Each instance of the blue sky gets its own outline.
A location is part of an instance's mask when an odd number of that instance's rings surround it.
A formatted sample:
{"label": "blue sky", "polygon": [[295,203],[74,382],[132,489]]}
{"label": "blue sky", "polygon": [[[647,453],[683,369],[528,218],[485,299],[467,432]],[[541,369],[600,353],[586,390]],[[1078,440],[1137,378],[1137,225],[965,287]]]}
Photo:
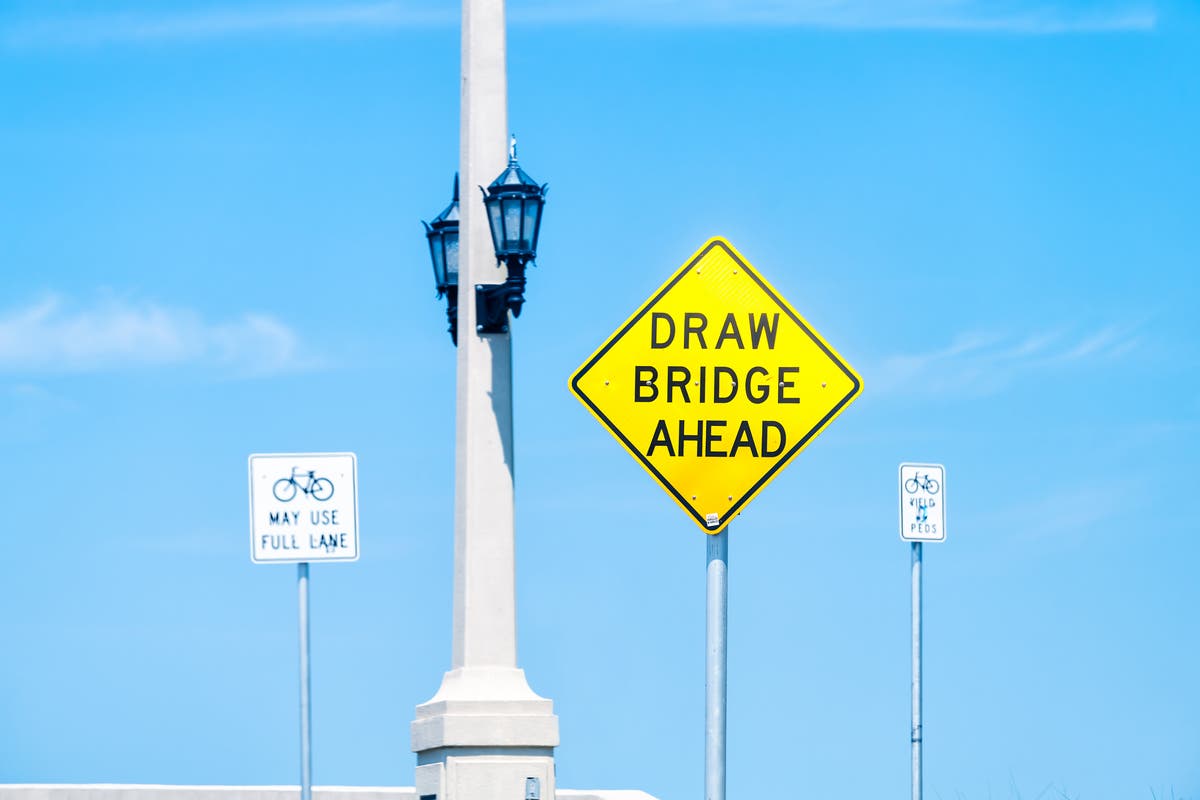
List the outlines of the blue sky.
{"label": "blue sky", "polygon": [[[1185,2],[606,2],[510,2],[510,118],[527,172],[552,186],[539,256],[515,336],[520,665],[561,716],[558,777],[562,787],[637,788],[674,800],[702,791],[704,536],[566,391],[567,376],[708,236],[728,238],[864,377],[864,395],[755,500],[731,532],[730,796],[873,796],[904,796],[908,786],[908,548],[896,538],[896,464],[919,459],[947,464],[949,541],[926,548],[926,791],[931,798],[1045,797],[1117,798],[1200,795],[1200,588],[1195,489],[1200,413],[1196,203],[1200,198],[1200,14]],[[8,2],[0,7],[0,419],[8,557],[0,561],[0,782],[291,783],[297,776],[294,568],[249,563],[245,457],[252,452],[355,451],[359,458],[362,560],[313,568],[315,779],[320,784],[412,784],[408,724],[450,663],[454,360],[420,225],[446,205],[457,155],[458,9],[433,3]]]}

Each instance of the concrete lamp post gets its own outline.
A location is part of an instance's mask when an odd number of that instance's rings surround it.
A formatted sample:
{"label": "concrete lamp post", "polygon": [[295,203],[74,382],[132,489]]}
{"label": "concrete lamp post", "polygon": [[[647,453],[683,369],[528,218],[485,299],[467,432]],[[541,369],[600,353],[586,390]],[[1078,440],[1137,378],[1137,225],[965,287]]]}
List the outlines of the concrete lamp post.
{"label": "concrete lamp post", "polygon": [[[411,726],[412,749],[417,755],[415,800],[654,800],[643,792],[558,789],[554,756],[560,732],[552,701],[533,692],[517,660],[516,631],[512,329],[509,319],[522,311],[526,267],[535,257],[546,192],[518,166],[514,144],[508,140],[505,13],[504,0],[463,0],[459,175],[464,186],[486,186],[481,200],[470,194],[453,203],[426,229],[439,293],[447,296],[456,346],[456,395],[453,619],[451,664],[433,698],[417,706]],[[458,293],[461,286],[475,291],[474,302]]]}
{"label": "concrete lamp post", "polygon": [[[534,693],[517,663],[516,648],[512,337],[508,315],[519,316],[524,300],[525,268],[535,259],[546,191],[519,167],[513,141],[509,142],[507,167],[483,191],[483,201],[460,203],[457,176],[452,204],[425,227],[439,296],[447,296],[451,335],[457,347],[455,529],[452,663],[434,697],[418,706],[411,726],[412,748],[417,755],[414,800],[655,800],[639,790],[566,790],[557,787],[554,754],[560,735],[552,701]],[[502,6],[498,0],[464,0],[464,23],[461,173],[468,186],[485,179],[504,163],[504,139],[495,134],[505,125]],[[457,303],[459,284],[475,289],[475,302]],[[502,283],[496,283],[499,265],[506,267]]]}
{"label": "concrete lamp post", "polygon": [[[426,800],[555,800],[554,748],[559,744],[558,720],[551,701],[534,693],[517,663],[516,630],[512,336],[508,313],[519,306],[524,266],[533,258],[543,191],[518,169],[508,140],[504,0],[463,0],[459,175],[465,187],[493,185],[486,197],[499,200],[500,221],[520,218],[513,237],[505,225],[493,242],[487,203],[468,196],[429,225],[428,235],[438,288],[451,286],[451,255],[457,256],[457,288],[475,289],[474,303],[459,293],[456,314],[456,397],[453,624],[451,663],[434,697],[417,706],[411,728],[412,749],[417,755],[415,795]],[[498,260],[508,267],[507,275],[496,268]],[[523,198],[513,212],[515,196]]]}

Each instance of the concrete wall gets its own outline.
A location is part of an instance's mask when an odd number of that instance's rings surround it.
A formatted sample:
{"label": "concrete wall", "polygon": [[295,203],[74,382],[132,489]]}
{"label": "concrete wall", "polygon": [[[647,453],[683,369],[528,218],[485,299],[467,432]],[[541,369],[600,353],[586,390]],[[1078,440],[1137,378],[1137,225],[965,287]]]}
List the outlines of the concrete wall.
{"label": "concrete wall", "polygon": [[[164,785],[82,784],[14,784],[0,786],[0,800],[298,800],[299,786],[186,786]],[[325,787],[313,786],[313,800],[418,800],[412,787]]]}
{"label": "concrete wall", "polygon": [[[298,786],[195,786],[96,784],[0,784],[0,800],[297,800],[299,792]],[[365,787],[313,786],[313,800],[418,800],[413,787]],[[557,800],[656,800],[640,790],[578,790],[558,789]]]}

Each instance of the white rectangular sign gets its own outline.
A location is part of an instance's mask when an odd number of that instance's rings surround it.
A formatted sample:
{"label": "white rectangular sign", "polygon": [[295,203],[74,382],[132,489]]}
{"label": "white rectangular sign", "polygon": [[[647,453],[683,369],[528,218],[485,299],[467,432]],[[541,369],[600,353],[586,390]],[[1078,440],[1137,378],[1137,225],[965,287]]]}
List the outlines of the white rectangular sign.
{"label": "white rectangular sign", "polygon": [[315,454],[258,454],[249,456],[251,545],[251,560],[257,563],[292,563],[318,561],[356,561],[359,555],[357,508],[357,465],[354,453],[319,453]]}
{"label": "white rectangular sign", "polygon": [[945,482],[945,471],[943,465],[903,463],[899,469],[900,519],[900,535],[903,540],[919,542],[944,542],[946,535]]}

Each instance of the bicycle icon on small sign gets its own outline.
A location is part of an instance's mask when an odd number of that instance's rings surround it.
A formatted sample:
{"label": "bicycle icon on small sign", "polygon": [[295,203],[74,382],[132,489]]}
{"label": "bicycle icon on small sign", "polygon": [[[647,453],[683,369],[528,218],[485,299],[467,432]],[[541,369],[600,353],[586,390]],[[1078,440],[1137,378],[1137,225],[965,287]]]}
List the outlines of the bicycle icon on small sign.
{"label": "bicycle icon on small sign", "polygon": [[919,474],[915,475],[904,482],[904,488],[906,492],[912,494],[916,492],[919,488],[931,494],[936,494],[940,488],[940,484],[927,473],[922,478]]}
{"label": "bicycle icon on small sign", "polygon": [[330,499],[334,492],[334,485],[329,479],[322,477],[316,477],[314,470],[299,470],[293,466],[291,477],[281,478],[274,483],[272,491],[276,499],[282,502],[289,502],[296,497],[298,491],[310,496],[319,501],[325,501]]}

